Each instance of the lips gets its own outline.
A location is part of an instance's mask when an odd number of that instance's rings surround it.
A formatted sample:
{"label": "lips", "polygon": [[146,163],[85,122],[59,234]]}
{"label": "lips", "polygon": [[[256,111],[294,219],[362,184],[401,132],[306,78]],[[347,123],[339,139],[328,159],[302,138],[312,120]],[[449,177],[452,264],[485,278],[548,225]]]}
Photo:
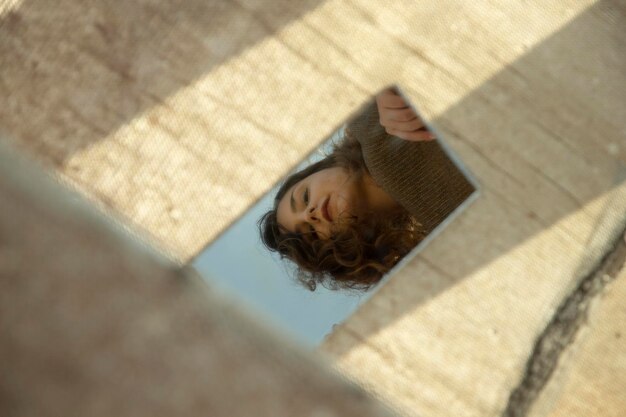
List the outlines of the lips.
{"label": "lips", "polygon": [[321,207],[321,211],[322,215],[326,221],[331,222],[332,222],[332,218],[330,214],[329,207],[330,196],[326,198]]}

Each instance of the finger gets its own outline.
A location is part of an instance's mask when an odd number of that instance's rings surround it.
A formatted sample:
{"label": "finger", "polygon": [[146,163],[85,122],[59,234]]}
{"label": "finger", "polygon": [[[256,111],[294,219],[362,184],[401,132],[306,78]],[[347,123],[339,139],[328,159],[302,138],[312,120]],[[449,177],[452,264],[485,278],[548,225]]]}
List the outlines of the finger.
{"label": "finger", "polygon": [[405,122],[414,120],[418,117],[415,111],[412,108],[408,107],[403,109],[385,109],[385,119],[391,121]]}
{"label": "finger", "polygon": [[432,132],[425,130],[421,130],[417,131],[409,132],[400,131],[392,129],[386,129],[387,133],[405,140],[410,141],[418,142],[423,141],[431,141],[436,139],[436,136]]}
{"label": "finger", "polygon": [[416,131],[420,129],[425,128],[425,126],[421,119],[417,118],[409,121],[402,122],[396,121],[391,120],[381,121],[381,125],[385,126],[387,128],[393,129],[398,131],[407,132],[411,132]]}
{"label": "finger", "polygon": [[404,108],[408,107],[408,105],[404,98],[391,90],[385,90],[376,97],[377,102],[379,106],[390,108]]}

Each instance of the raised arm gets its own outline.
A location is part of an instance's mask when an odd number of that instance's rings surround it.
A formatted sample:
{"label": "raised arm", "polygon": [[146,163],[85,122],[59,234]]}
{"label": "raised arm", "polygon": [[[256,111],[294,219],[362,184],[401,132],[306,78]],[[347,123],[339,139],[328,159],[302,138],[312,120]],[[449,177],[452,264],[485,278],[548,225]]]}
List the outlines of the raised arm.
{"label": "raised arm", "polygon": [[391,88],[385,90],[376,96],[376,102],[380,118],[380,123],[385,129],[388,134],[395,136],[408,141],[430,141],[436,138],[426,127],[413,108],[406,102],[404,98],[393,89]]}

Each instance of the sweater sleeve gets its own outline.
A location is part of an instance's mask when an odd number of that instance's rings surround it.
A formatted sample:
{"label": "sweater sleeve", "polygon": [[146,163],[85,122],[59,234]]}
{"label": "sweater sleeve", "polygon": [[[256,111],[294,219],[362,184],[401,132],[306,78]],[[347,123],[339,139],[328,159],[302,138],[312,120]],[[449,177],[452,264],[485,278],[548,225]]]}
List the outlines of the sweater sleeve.
{"label": "sweater sleeve", "polygon": [[348,124],[346,134],[351,135],[360,143],[366,167],[376,183],[392,196],[401,205],[417,218],[428,233],[440,223],[474,191],[473,187],[439,144],[439,140],[420,142],[412,142],[387,134],[384,127],[380,125],[376,102],[372,101],[365,106],[364,110]]}

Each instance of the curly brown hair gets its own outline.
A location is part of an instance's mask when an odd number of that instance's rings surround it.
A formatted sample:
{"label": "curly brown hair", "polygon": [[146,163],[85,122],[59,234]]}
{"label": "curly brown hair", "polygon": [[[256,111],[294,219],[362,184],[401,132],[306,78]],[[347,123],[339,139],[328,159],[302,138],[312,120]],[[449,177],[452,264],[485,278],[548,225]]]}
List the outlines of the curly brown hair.
{"label": "curly brown hair", "polygon": [[281,257],[293,261],[297,267],[297,279],[312,291],[320,284],[331,289],[343,289],[366,290],[379,282],[382,277],[422,240],[425,235],[420,223],[406,210],[399,207],[392,212],[378,213],[370,213],[346,225],[345,229],[335,233],[327,240],[315,239],[311,233],[290,233],[277,222],[277,207],[279,202],[290,188],[305,178],[321,170],[334,167],[341,167],[348,170],[355,175],[364,175],[367,170],[362,154],[360,144],[347,134],[340,143],[335,144],[330,154],[323,159],[293,174],[280,186],[274,199],[273,208],[263,215],[258,223],[263,244],[271,251],[279,253]]}

